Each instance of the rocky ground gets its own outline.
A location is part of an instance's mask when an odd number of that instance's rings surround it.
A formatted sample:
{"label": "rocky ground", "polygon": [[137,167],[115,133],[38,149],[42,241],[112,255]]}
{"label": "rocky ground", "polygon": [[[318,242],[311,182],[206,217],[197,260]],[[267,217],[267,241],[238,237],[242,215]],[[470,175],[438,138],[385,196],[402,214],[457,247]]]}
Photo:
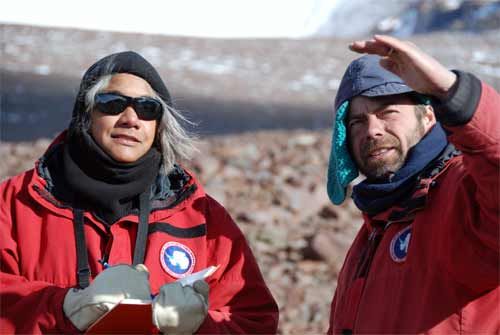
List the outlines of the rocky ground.
{"label": "rocky ground", "polygon": [[[297,131],[269,131],[207,138],[200,142],[200,155],[187,165],[196,172],[205,185],[207,192],[224,204],[246,236],[259,263],[264,276],[280,307],[280,334],[311,334],[325,332],[327,328],[330,302],[335,288],[337,276],[347,248],[361,222],[359,215],[350,201],[341,207],[335,207],[328,202],[325,186],[325,173],[329,151],[330,131]],[[34,142],[0,143],[0,180],[31,167],[49,144],[49,140],[42,139]]]}

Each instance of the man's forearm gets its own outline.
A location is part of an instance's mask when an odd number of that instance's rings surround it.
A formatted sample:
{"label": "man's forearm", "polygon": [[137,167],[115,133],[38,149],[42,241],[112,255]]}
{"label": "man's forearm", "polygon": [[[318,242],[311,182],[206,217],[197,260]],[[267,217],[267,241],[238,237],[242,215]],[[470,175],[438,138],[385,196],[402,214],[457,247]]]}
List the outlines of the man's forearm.
{"label": "man's forearm", "polygon": [[481,95],[481,84],[480,80],[470,73],[459,71],[454,71],[457,76],[457,80],[451,88],[447,98],[440,100],[436,107],[436,117],[443,125],[452,127],[466,124],[471,120],[478,106]]}

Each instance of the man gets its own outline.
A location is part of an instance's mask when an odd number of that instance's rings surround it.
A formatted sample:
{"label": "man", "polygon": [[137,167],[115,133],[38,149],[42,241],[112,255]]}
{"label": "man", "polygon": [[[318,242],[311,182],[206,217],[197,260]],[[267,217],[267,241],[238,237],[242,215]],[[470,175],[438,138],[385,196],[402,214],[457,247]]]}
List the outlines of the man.
{"label": "man", "polygon": [[364,222],[347,255],[341,271],[332,305],[329,333],[406,333],[450,334],[455,333],[498,333],[500,329],[499,249],[499,166],[500,98],[497,92],[471,74],[458,71],[450,71],[412,44],[387,36],[375,36],[372,40],[358,41],[349,46],[353,51],[370,54],[355,60],[350,64],[343,78],[335,101],[336,115],[328,179],[328,192],[333,203],[339,204],[343,202],[347,185],[361,172],[367,178],[353,187],[352,196],[357,207],[363,212]]}
{"label": "man", "polygon": [[[1,304],[0,333],[71,333],[87,330],[95,321],[125,298],[148,300],[153,296],[151,320],[156,327],[145,332],[160,331],[167,334],[216,333],[275,333],[279,314],[276,304],[264,282],[254,258],[242,234],[223,207],[207,195],[191,173],[175,163],[179,159],[186,159],[193,150],[193,141],[176,120],[183,118],[173,107],[169,92],[153,66],[135,52],[122,52],[105,57],[90,67],[83,77],[68,130],[58,137],[33,169],[4,182],[0,187],[0,300]],[[184,286],[176,280],[211,266],[219,266],[207,280]]]}

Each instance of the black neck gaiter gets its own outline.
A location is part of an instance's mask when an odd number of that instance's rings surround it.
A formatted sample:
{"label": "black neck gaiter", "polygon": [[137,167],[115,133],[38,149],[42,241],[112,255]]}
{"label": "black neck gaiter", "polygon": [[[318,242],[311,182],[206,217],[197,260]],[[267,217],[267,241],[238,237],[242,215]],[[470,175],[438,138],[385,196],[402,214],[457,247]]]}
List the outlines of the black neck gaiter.
{"label": "black neck gaiter", "polygon": [[109,224],[128,214],[132,208],[137,207],[138,195],[144,192],[149,192],[150,186],[157,175],[160,167],[161,155],[155,148],[151,148],[144,156],[132,163],[120,163],[114,160],[100,148],[91,136],[85,132],[81,137],[77,138],[70,136],[68,143],[64,148],[62,163],[65,182],[75,194],[73,201],[86,207]]}

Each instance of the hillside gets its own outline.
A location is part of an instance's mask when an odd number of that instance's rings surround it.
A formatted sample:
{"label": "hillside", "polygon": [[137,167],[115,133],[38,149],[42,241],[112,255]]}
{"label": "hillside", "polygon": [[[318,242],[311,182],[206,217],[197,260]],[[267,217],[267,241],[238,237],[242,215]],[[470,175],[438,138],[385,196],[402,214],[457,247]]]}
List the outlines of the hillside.
{"label": "hillside", "polygon": [[[155,35],[132,34],[8,25],[0,25],[3,39],[1,68],[2,94],[0,121],[0,141],[21,141],[53,136],[68,124],[74,98],[83,72],[97,59],[109,53],[131,49],[140,52],[157,67],[173,96],[176,104],[187,116],[199,124],[195,131],[204,134],[219,134],[264,129],[327,129],[331,123],[333,99],[345,67],[357,55],[347,50],[348,40],[326,38],[298,40],[285,39],[235,40],[186,38]],[[498,89],[500,85],[500,40],[497,32],[486,32],[481,34],[444,33],[412,37],[411,40],[452,68],[457,68],[473,72]]]}

